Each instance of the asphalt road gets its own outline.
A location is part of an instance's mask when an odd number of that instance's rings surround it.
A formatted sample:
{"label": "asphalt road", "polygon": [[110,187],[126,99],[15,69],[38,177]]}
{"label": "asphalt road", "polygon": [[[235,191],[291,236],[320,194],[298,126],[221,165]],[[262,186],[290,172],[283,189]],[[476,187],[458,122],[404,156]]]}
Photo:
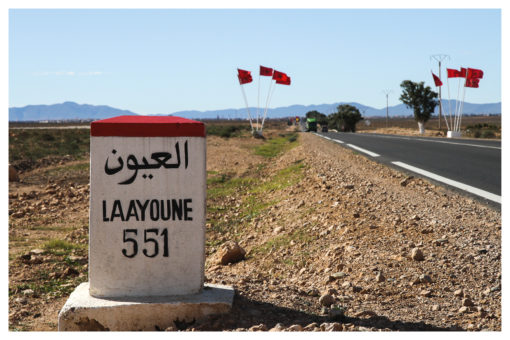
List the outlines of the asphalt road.
{"label": "asphalt road", "polygon": [[332,132],[324,133],[320,132],[316,134],[375,160],[420,177],[425,177],[439,184],[465,192],[487,202],[501,204],[501,141],[415,137],[360,133],[340,133]]}

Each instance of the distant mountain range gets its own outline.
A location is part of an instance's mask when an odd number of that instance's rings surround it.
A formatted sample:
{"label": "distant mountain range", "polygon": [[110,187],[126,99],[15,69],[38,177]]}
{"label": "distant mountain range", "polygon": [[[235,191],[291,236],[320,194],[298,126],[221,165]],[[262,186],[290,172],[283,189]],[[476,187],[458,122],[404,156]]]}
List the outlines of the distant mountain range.
{"label": "distant mountain range", "polygon": [[[15,107],[9,108],[9,122],[24,121],[45,121],[68,120],[92,120],[109,118],[121,115],[139,115],[127,110],[122,110],[107,106],[97,106],[85,104],[79,104],[72,102],[65,102],[60,104],[48,105],[31,105],[19,108]],[[331,104],[309,105],[294,105],[268,109],[267,118],[279,118],[297,116],[303,116],[309,111],[315,110],[327,115],[336,111],[337,106],[343,104],[349,104],[358,108],[364,117],[386,116],[386,108],[377,109],[354,102],[339,102]],[[192,110],[157,115],[173,115],[193,119],[247,119],[247,109],[231,109],[200,111]],[[496,103],[476,104],[465,102],[463,114],[501,114],[501,102]],[[413,115],[412,110],[407,108],[404,104],[389,106],[389,116],[408,116]],[[449,100],[443,100],[443,112],[448,112],[450,105]],[[257,108],[250,107],[251,117],[256,118]],[[453,111],[455,107],[456,101],[452,100],[451,105]],[[436,107],[435,113],[438,114],[440,108]],[[259,114],[262,115],[264,109],[259,109]]]}
{"label": "distant mountain range", "polygon": [[122,110],[107,106],[99,106],[84,104],[78,104],[74,102],[65,102],[60,104],[46,105],[31,105],[18,108],[14,107],[9,109],[9,122],[22,121],[40,121],[71,120],[94,119],[92,120],[109,118],[121,115],[135,115],[137,114],[127,110]]}

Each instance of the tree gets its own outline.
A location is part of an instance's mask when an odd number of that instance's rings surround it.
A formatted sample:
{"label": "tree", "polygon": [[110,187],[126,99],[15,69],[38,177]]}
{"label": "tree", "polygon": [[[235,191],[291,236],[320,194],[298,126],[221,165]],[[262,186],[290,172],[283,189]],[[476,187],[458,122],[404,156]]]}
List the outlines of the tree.
{"label": "tree", "polygon": [[361,120],[363,120],[362,116],[359,110],[355,107],[347,104],[337,106],[337,112],[329,115],[328,118],[330,126],[335,128],[340,131],[349,132],[356,132],[356,124]]}
{"label": "tree", "polygon": [[413,109],[415,120],[417,121],[419,130],[422,135],[424,132],[424,125],[430,118],[438,102],[434,99],[439,95],[428,86],[424,87],[424,82],[415,83],[409,80],[404,80],[400,85],[403,91],[399,99],[409,108]]}
{"label": "tree", "polygon": [[314,111],[310,111],[306,113],[306,118],[316,118],[318,124],[324,125],[322,124],[327,124],[327,116],[315,110]]}

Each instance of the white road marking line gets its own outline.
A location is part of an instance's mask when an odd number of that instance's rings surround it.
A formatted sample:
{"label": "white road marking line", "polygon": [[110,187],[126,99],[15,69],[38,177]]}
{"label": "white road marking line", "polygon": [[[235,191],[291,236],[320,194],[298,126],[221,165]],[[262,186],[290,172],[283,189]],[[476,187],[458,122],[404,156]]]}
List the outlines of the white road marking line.
{"label": "white road marking line", "polygon": [[365,153],[373,157],[379,157],[380,155],[376,153],[370,151],[359,147],[351,144],[346,144],[352,148],[364,153]]}
{"label": "white road marking line", "polygon": [[317,133],[314,133],[318,136],[329,140],[335,142],[342,144],[345,142],[342,142],[344,141],[338,140],[324,136]]}
{"label": "white road marking line", "polygon": [[394,136],[390,136],[372,135],[368,133],[361,133],[358,135],[362,135],[377,138],[378,137],[394,139],[416,140],[427,142],[440,143],[456,145],[460,145],[476,147],[482,148],[497,149],[501,150],[501,147],[491,146],[482,145],[466,143],[450,142],[448,141],[432,140],[420,138],[415,138]]}
{"label": "white road marking line", "polygon": [[443,177],[422,169],[397,161],[393,162],[393,164],[432,179],[471,193],[484,198],[501,204],[501,196],[494,194],[460,182]]}

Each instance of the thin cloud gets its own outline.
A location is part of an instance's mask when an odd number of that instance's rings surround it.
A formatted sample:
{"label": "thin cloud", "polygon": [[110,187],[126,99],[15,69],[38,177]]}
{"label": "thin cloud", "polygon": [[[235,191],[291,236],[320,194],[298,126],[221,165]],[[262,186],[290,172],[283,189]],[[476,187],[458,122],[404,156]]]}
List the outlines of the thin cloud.
{"label": "thin cloud", "polygon": [[100,71],[88,71],[84,72],[66,71],[44,71],[40,72],[36,72],[32,74],[35,76],[70,76],[68,77],[77,76],[100,76],[104,74],[104,72]]}

